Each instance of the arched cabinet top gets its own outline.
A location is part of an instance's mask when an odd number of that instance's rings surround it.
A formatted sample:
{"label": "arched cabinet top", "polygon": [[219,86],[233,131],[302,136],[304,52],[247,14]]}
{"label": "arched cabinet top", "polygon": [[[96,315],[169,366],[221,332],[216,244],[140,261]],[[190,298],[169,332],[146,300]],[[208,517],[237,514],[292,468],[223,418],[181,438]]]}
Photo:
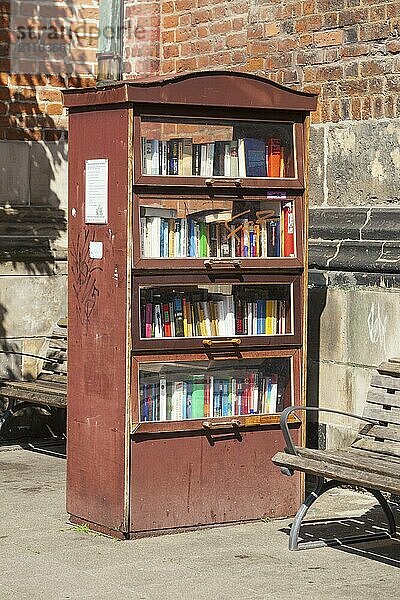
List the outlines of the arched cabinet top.
{"label": "arched cabinet top", "polygon": [[67,108],[76,109],[98,105],[133,103],[144,104],[148,103],[155,104],[217,107],[277,110],[310,112],[316,109],[317,95],[290,89],[264,78],[247,73],[223,71],[209,71],[182,75],[173,77],[164,77],[141,80],[126,81],[95,88],[73,89],[64,90],[64,103]]}

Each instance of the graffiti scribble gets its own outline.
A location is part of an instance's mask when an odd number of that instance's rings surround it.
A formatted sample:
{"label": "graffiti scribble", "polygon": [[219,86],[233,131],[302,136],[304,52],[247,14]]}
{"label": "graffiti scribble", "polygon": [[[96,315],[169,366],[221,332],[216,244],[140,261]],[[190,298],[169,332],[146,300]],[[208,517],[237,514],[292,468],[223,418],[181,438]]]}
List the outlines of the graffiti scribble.
{"label": "graffiti scribble", "polygon": [[[96,271],[103,271],[102,267],[98,266],[94,266],[94,259],[90,258],[89,251],[89,240],[89,231],[85,230],[83,234],[78,234],[76,242],[72,244],[71,257],[72,255],[72,263],[71,267],[72,275],[72,286],[77,301],[76,308],[81,324],[86,326],[89,322],[99,296],[99,290],[96,284]],[[94,233],[92,236],[94,240]]]}

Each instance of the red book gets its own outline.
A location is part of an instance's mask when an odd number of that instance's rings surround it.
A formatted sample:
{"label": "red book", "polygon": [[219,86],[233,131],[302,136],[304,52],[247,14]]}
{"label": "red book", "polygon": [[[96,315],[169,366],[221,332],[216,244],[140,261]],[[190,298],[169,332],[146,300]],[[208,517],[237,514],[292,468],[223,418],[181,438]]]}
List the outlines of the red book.
{"label": "red book", "polygon": [[236,335],[240,335],[243,334],[243,320],[242,307],[242,303],[240,299],[236,299],[235,304],[235,313],[236,311],[235,319],[235,323]]}
{"label": "red book", "polygon": [[267,141],[268,151],[268,177],[274,177],[279,178],[281,175],[281,140],[276,138],[271,138]]}
{"label": "red book", "polygon": [[163,305],[163,312],[164,320],[163,318],[164,324],[164,337],[172,337],[171,328],[169,305],[170,304],[166,303],[164,304]]}
{"label": "red book", "polygon": [[288,202],[283,205],[282,209],[283,217],[283,256],[289,257],[291,256],[295,256],[294,245],[294,225],[293,204],[292,202]]}
{"label": "red book", "polygon": [[210,382],[209,377],[205,377],[204,392],[204,417],[209,417],[210,415]]}
{"label": "red book", "polygon": [[145,337],[147,338],[151,338],[152,336],[152,320],[153,310],[151,302],[146,304],[145,321]]}

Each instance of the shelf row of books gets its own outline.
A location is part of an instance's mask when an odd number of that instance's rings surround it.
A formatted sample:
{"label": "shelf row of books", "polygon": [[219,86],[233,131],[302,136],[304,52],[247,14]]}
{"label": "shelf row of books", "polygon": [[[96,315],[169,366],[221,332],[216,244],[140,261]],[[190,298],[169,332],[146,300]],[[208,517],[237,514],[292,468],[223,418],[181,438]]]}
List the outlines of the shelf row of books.
{"label": "shelf row of books", "polygon": [[248,137],[230,141],[216,141],[198,144],[193,142],[191,138],[177,138],[164,141],[142,137],[142,173],[148,175],[200,176],[205,177],[219,176],[232,177],[265,177],[280,178],[287,177],[285,162],[287,152],[280,138],[272,138],[265,139]]}
{"label": "shelf row of books", "polygon": [[248,297],[234,297],[234,295],[212,294],[207,295],[205,301],[200,294],[188,293],[184,295],[164,296],[154,294],[151,299],[141,298],[141,338],[196,337],[219,337],[241,335],[275,335],[286,334],[290,324],[290,320],[287,314],[290,304],[285,300],[260,298],[250,302]]}
{"label": "shelf row of books", "polygon": [[141,255],[146,258],[202,258],[211,257],[222,258],[245,257],[257,258],[268,257],[288,257],[295,256],[293,202],[284,202],[279,215],[272,214],[253,220],[243,215],[232,216],[232,212],[227,211],[195,213],[184,218],[176,218],[176,210],[142,206],[140,219]]}
{"label": "shelf row of books", "polygon": [[212,417],[225,417],[238,415],[259,414],[271,414],[283,409],[280,405],[281,398],[278,392],[278,374],[247,373],[244,377],[231,376],[220,378],[212,376],[195,375],[189,378],[185,377],[180,380],[169,381],[160,374],[159,381],[151,383],[143,382],[140,386],[140,415],[141,421],[152,421],[181,420]]}

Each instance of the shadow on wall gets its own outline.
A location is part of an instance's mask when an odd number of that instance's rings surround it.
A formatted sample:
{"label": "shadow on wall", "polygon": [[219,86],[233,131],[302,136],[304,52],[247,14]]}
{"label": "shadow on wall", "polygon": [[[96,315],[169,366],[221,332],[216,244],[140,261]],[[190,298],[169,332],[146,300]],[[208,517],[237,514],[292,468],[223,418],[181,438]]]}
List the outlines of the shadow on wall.
{"label": "shadow on wall", "polygon": [[[325,308],[327,299],[327,289],[326,282],[322,274],[318,282],[309,286],[308,295],[308,325],[307,342],[308,346],[307,375],[307,388],[306,397],[308,406],[319,407],[320,383],[319,378],[320,342],[321,316]],[[324,419],[318,416],[318,413],[311,412],[307,416],[307,446],[311,448],[319,448],[324,449],[326,445],[326,435],[323,423]],[[316,274],[313,275],[315,280]]]}
{"label": "shadow on wall", "polygon": [[[8,378],[16,378],[21,374],[22,342],[32,336],[37,337],[41,319],[40,312],[44,316],[46,299],[35,284],[32,288],[25,283],[29,281],[15,275],[51,275],[55,273],[57,260],[65,260],[66,247],[61,242],[67,228],[66,214],[60,203],[56,179],[67,160],[66,138],[54,119],[44,112],[46,105],[38,103],[36,86],[39,76],[22,75],[14,76],[14,80],[24,86],[15,92],[7,87],[1,88],[1,100],[7,114],[1,118],[3,137],[0,147],[0,252],[1,272],[3,283],[0,290],[0,351],[4,356],[0,360],[3,365],[1,376]],[[39,323],[30,323],[29,314],[30,309],[32,319],[39,317]],[[23,323],[27,323],[26,331],[22,331]],[[29,297],[30,292],[37,293],[34,297]]]}

